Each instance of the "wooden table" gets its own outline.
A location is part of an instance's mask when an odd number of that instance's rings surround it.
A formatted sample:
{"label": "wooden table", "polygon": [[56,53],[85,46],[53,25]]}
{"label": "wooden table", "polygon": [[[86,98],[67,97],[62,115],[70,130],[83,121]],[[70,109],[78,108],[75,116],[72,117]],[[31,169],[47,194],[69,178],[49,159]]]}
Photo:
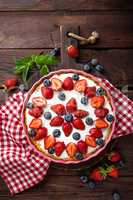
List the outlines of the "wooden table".
{"label": "wooden table", "polygon": [[[74,24],[80,25],[80,33],[87,37],[90,32],[96,30],[101,34],[100,41],[95,45],[90,45],[86,47],[81,46],[80,57],[80,62],[85,62],[94,57],[98,58],[101,64],[105,65],[106,74],[115,86],[129,85],[129,89],[128,94],[129,98],[133,99],[133,20],[133,0],[104,0],[100,1],[94,0],[80,0],[74,1],[70,0],[66,1],[62,0],[55,1],[55,0],[29,0],[0,0],[0,80],[1,82],[11,75],[14,64],[13,57],[19,58],[22,56],[39,52],[44,48],[46,53],[55,46],[51,39],[50,34],[52,32],[56,33],[54,39],[57,46],[60,46],[59,25]],[[61,170],[50,167],[47,177],[46,179],[36,186],[20,194],[17,195],[12,199],[19,200],[23,199],[28,200],[30,199],[39,200],[43,199],[48,200],[56,200],[60,198],[62,200],[84,200],[88,199],[93,200],[111,200],[111,194],[114,189],[118,189],[122,195],[124,200],[133,200],[133,152],[132,148],[133,142],[133,134],[119,139],[119,146],[127,161],[125,168],[121,170],[120,177],[116,180],[108,179],[103,186],[93,191],[90,191],[87,186],[82,184],[79,179],[79,171],[75,170]],[[0,180],[0,199],[3,200],[11,199],[7,188],[1,178]]]}

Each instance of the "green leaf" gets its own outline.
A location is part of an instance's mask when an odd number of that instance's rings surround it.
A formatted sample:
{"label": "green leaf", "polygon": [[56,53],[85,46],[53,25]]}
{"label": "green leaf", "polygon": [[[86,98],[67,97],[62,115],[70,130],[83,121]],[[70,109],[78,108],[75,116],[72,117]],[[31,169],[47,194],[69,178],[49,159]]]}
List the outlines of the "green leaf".
{"label": "green leaf", "polygon": [[47,65],[43,65],[40,70],[40,75],[43,76],[49,73],[49,69],[48,69]]}
{"label": "green leaf", "polygon": [[50,65],[58,63],[57,62],[57,58],[56,60],[55,56],[50,55],[46,54],[47,55],[42,55],[36,56],[35,61],[36,63],[40,65],[45,65],[43,64]]}

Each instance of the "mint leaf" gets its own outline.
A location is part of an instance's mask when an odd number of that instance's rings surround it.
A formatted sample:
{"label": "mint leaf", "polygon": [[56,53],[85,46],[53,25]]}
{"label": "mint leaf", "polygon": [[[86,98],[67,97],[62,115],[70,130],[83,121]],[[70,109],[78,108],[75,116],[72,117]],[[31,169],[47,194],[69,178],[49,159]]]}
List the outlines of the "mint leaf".
{"label": "mint leaf", "polygon": [[40,70],[40,75],[43,76],[49,73],[49,69],[48,69],[47,65],[43,65]]}

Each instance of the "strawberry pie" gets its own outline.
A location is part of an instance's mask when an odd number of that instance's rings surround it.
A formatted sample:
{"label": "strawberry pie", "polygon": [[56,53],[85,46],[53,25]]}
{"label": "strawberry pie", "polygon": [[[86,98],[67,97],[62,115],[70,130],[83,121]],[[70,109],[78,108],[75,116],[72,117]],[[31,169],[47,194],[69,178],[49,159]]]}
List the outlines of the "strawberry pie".
{"label": "strawberry pie", "polygon": [[49,75],[42,78],[36,83],[33,86],[29,92],[25,101],[22,114],[24,126],[28,140],[32,146],[42,154],[48,157],[52,160],[59,163],[78,163],[96,156],[103,150],[111,139],[114,130],[115,122],[115,112],[112,100],[107,90],[103,86],[98,79],[91,75],[81,71],[69,69],[71,70],[60,70],[49,74]]}

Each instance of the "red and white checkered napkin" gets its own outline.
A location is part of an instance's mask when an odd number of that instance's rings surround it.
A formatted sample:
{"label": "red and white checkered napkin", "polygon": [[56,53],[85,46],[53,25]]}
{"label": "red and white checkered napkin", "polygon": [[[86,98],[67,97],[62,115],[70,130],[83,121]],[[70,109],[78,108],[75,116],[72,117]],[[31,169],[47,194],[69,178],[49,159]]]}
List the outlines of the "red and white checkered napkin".
{"label": "red and white checkered napkin", "polygon": [[[22,108],[24,97],[23,93],[19,92],[19,93],[12,95],[14,96],[9,97],[5,104],[0,107],[0,173],[2,177],[6,183],[11,193],[14,194],[22,191],[33,186],[43,179],[48,169],[50,162],[47,158],[42,157],[29,146],[21,123],[20,115]],[[113,97],[114,103],[116,107],[116,112],[117,122],[114,137],[116,137],[133,133],[133,102],[130,100],[106,80],[104,79],[100,79]]]}

